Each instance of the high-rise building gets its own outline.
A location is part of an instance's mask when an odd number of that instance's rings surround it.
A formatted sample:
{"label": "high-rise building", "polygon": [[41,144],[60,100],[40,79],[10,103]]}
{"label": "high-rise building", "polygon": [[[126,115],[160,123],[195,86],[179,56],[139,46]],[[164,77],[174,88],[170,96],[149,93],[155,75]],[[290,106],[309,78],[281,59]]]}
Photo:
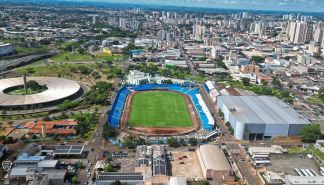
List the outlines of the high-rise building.
{"label": "high-rise building", "polygon": [[126,24],[127,26],[126,22],[126,18],[120,18],[119,21],[119,27],[122,29],[126,29]]}
{"label": "high-rise building", "polygon": [[301,44],[305,43],[305,39],[307,27],[306,23],[302,22],[290,22],[289,26],[288,27],[288,32],[289,40],[294,43],[297,44]]}
{"label": "high-rise building", "polygon": [[202,41],[205,36],[205,30],[206,32],[205,26],[200,23],[193,25],[193,39],[197,40]]}
{"label": "high-rise building", "polygon": [[92,18],[92,24],[96,24],[96,19],[97,15],[93,15]]}
{"label": "high-rise building", "polygon": [[320,27],[319,27],[315,30],[314,37],[314,41],[317,42],[321,42],[323,37],[323,29]]}
{"label": "high-rise building", "polygon": [[220,53],[216,46],[213,46],[211,52],[211,57],[214,59],[218,59],[220,55]]}
{"label": "high-rise building", "polygon": [[309,21],[306,25],[305,36],[305,42],[309,43],[309,42],[313,40],[313,32],[314,24],[310,22]]}

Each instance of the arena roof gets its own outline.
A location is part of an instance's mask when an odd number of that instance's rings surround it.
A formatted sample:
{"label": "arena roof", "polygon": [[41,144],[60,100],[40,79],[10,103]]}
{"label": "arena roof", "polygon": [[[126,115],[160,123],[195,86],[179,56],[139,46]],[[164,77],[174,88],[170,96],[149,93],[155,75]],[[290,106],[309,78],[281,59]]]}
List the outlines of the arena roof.
{"label": "arena roof", "polygon": [[307,124],[310,122],[300,115],[287,104],[274,97],[268,96],[220,96],[218,101],[222,102],[227,108],[227,109],[231,110],[231,114],[239,121],[243,123],[274,124]]}
{"label": "arena roof", "polygon": [[59,78],[51,77],[27,77],[27,81],[33,80],[38,82],[41,85],[46,85],[48,89],[40,93],[27,95],[12,95],[4,93],[4,89],[5,90],[11,87],[19,86],[23,85],[23,78],[12,78],[4,79],[0,80],[0,106],[6,107],[13,106],[18,106],[38,104],[47,103],[63,99],[73,95],[77,93],[81,89],[80,85],[76,82],[71,80]]}

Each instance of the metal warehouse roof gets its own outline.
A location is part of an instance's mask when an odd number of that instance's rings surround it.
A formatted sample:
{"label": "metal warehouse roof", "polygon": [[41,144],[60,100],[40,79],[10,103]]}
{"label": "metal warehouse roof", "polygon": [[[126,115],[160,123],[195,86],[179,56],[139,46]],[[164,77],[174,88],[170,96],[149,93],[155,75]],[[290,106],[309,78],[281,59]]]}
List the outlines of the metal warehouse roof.
{"label": "metal warehouse roof", "polygon": [[232,115],[240,122],[244,123],[263,124],[308,124],[309,122],[308,120],[299,114],[294,110],[287,104],[274,97],[268,96],[220,96],[218,100],[224,104],[230,110]]}
{"label": "metal warehouse roof", "polygon": [[229,171],[231,170],[231,167],[226,158],[224,153],[223,152],[219,147],[220,146],[209,144],[205,144],[207,145],[201,145],[199,149],[200,155],[201,153],[202,162],[203,162],[206,169],[209,170]]}

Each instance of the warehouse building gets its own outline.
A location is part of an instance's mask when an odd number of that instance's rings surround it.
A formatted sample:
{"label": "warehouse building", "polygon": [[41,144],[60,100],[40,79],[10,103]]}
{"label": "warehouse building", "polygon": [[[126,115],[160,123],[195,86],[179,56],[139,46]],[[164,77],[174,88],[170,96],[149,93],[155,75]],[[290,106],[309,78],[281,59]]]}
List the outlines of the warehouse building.
{"label": "warehouse building", "polygon": [[298,134],[300,128],[307,124],[310,124],[310,122],[302,116],[300,115],[287,104],[274,97],[266,96],[219,96],[217,102],[217,106],[222,112],[224,117],[224,121],[230,123],[230,124],[234,131],[234,135],[236,138],[241,140],[244,139],[254,140],[259,139],[271,139],[277,136],[293,136]]}
{"label": "warehouse building", "polygon": [[7,43],[1,43],[0,41],[0,56],[3,56],[14,53],[14,49],[11,44]]}
{"label": "warehouse building", "polygon": [[207,144],[205,145],[201,145],[197,151],[197,154],[202,171],[205,178],[209,180],[226,179],[230,178],[232,170],[232,169],[225,155],[220,147],[221,146],[215,145]]}

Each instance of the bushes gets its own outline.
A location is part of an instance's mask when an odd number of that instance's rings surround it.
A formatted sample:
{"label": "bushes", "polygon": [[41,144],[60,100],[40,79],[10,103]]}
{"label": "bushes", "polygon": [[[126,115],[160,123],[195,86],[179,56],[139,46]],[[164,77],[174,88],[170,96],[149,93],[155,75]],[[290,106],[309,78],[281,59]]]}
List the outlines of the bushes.
{"label": "bushes", "polygon": [[98,82],[93,86],[92,86],[89,92],[88,92],[84,95],[83,104],[88,105],[93,104],[97,104],[104,105],[106,102],[109,92],[109,91],[113,91],[113,88],[111,83],[104,82],[100,81],[102,82]]}
{"label": "bushes", "polygon": [[180,144],[178,140],[173,137],[171,137],[167,139],[167,143],[170,147],[174,147],[175,148],[180,147]]}
{"label": "bushes", "polygon": [[106,123],[103,127],[103,129],[102,134],[104,138],[108,138],[115,137],[119,134],[118,133],[116,129],[107,124]]}
{"label": "bushes", "polygon": [[58,105],[58,109],[61,111],[65,111],[76,107],[80,106],[80,102],[79,101],[75,101],[65,100],[62,104]]}
{"label": "bushes", "polygon": [[125,136],[127,137],[124,137],[122,142],[125,147],[129,149],[135,149],[137,145],[145,145],[147,144],[145,140],[143,138],[139,137],[129,136]]}
{"label": "bushes", "polygon": [[90,131],[91,127],[91,125],[96,123],[97,121],[97,114],[95,113],[91,113],[83,114],[85,113],[81,113],[73,116],[73,118],[79,121],[79,123],[76,127],[77,134],[82,137],[83,137]]}
{"label": "bushes", "polygon": [[305,142],[314,142],[318,139],[320,139],[321,133],[320,129],[320,125],[316,124],[308,124],[310,125],[305,125],[304,127],[299,130],[299,136],[301,136],[302,140]]}

